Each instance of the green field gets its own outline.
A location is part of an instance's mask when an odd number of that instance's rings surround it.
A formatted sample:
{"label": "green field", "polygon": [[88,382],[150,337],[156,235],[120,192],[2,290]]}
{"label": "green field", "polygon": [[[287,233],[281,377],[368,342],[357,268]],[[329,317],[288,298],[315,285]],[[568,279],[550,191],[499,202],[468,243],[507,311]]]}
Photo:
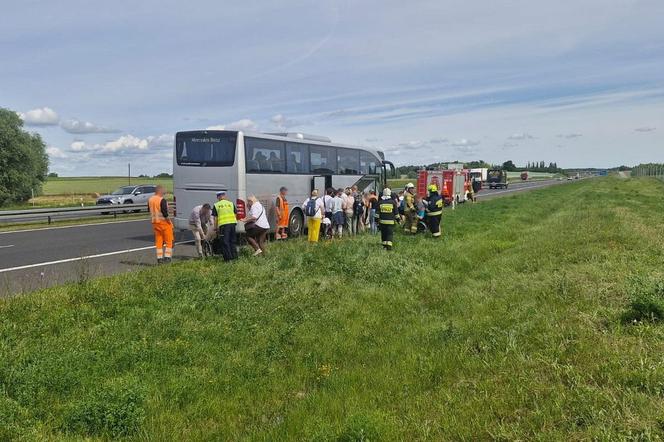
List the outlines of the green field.
{"label": "green field", "polygon": [[[127,177],[60,177],[56,178],[49,178],[43,188],[43,194],[47,196],[60,195],[69,195],[73,194],[77,195],[98,193],[101,194],[107,194],[122,186],[128,185],[129,181]],[[131,184],[162,184],[170,191],[172,191],[172,178],[140,178],[132,177]]]}
{"label": "green field", "polygon": [[444,240],[397,235],[394,252],[383,252],[375,236],[310,245],[299,240],[273,245],[265,259],[251,259],[245,251],[241,260],[228,265],[217,261],[185,262],[46,290],[0,302],[0,440],[108,439],[123,436],[138,440],[372,440],[657,440],[664,437],[664,312],[664,218],[664,183],[653,179],[622,179],[612,177],[571,183],[462,207],[444,214]]}
{"label": "green field", "polygon": [[[67,207],[84,205],[89,206],[95,204],[97,195],[108,194],[122,186],[128,185],[129,181],[127,177],[60,177],[56,178],[48,178],[43,187],[42,194],[25,203],[13,204],[2,208],[6,209],[21,209],[35,207]],[[131,184],[159,184],[164,185],[168,192],[172,192],[173,184],[171,178],[142,178],[132,177]]]}

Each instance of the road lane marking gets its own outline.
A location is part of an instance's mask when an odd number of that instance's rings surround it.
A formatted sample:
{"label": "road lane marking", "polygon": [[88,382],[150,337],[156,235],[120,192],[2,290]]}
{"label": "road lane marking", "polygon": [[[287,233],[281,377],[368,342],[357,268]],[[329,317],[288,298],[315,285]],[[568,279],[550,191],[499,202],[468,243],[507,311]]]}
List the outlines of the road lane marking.
{"label": "road lane marking", "polygon": [[0,249],[5,248],[15,247],[13,246],[15,245],[0,245]]}
{"label": "road lane marking", "polygon": [[[110,256],[147,250],[155,248],[155,245],[137,248],[103,253],[99,254],[73,258],[70,258],[54,261],[39,263],[0,269],[0,273],[3,273],[12,271],[28,269],[37,267],[41,267],[64,263],[79,261]],[[174,246],[191,243],[194,243],[193,239],[188,241],[183,241],[174,243]]]}
{"label": "road lane marking", "polygon": [[64,226],[47,227],[31,229],[15,230],[0,231],[0,235],[5,234],[30,232],[72,228],[84,227],[93,226],[113,224],[117,224],[135,222],[142,222],[149,221],[149,218],[145,218],[143,219],[139,219],[119,221],[113,221],[97,223],[80,224],[76,224]]}

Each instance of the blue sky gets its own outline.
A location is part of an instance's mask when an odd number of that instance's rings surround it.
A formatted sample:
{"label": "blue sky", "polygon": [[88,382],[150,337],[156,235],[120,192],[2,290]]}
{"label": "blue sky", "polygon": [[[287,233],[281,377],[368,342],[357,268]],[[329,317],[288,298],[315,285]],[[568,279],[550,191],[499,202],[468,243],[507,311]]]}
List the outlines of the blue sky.
{"label": "blue sky", "polygon": [[482,159],[492,162],[556,161],[564,167],[605,166],[664,160],[664,2],[660,0],[516,0],[354,1],[347,0],[213,1],[24,1],[5,4],[0,19],[0,105],[20,112],[28,129],[40,133],[48,144],[52,170],[64,175],[94,175],[125,174],[127,161],[138,174],[172,170],[172,135],[179,130],[215,127],[300,131],[329,136],[335,141],[379,147],[397,164],[419,164],[437,161]]}

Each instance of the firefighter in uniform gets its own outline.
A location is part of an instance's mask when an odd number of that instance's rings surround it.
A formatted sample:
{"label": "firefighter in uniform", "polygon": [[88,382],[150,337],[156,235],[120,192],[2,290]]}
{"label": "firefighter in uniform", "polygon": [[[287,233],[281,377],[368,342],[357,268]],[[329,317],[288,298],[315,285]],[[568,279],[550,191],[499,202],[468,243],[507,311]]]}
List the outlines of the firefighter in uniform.
{"label": "firefighter in uniform", "polygon": [[169,218],[168,209],[168,204],[164,196],[164,186],[158,185],[155,190],[155,194],[148,201],[148,207],[150,212],[152,225],[154,233],[157,260],[158,264],[167,263],[171,262],[174,241],[173,224]]}
{"label": "firefighter in uniform", "polygon": [[405,222],[404,223],[404,233],[416,234],[417,232],[418,219],[417,218],[417,209],[415,205],[415,197],[414,195],[415,187],[411,182],[406,185],[405,191],[403,197],[403,205]]}
{"label": "firefighter in uniform", "polygon": [[428,187],[429,195],[427,203],[425,207],[427,223],[427,225],[434,238],[439,238],[441,235],[440,227],[444,202],[443,198],[439,195],[437,185],[433,184]]}
{"label": "firefighter in uniform", "polygon": [[391,196],[391,191],[388,187],[383,190],[383,195],[378,204],[378,210],[376,216],[377,217],[381,233],[381,239],[384,249],[391,250],[393,245],[393,236],[396,219],[398,215],[398,205]]}
{"label": "firefighter in uniform", "polygon": [[237,220],[236,215],[237,211],[235,205],[227,199],[225,191],[221,191],[216,193],[218,201],[214,205],[211,215],[215,218],[218,231],[218,235],[221,239],[222,244],[221,248],[224,261],[234,260],[238,258],[237,250],[236,227]]}

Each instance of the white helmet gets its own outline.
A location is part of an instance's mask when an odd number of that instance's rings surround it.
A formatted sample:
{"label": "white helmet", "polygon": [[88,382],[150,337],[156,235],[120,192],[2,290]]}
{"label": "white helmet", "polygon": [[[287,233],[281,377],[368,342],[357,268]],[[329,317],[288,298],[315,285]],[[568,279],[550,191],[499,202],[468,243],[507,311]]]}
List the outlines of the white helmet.
{"label": "white helmet", "polygon": [[383,196],[386,197],[390,197],[391,195],[391,189],[386,187],[386,188],[383,189]]}
{"label": "white helmet", "polygon": [[415,188],[415,185],[411,182],[410,182],[404,187],[407,189]]}

